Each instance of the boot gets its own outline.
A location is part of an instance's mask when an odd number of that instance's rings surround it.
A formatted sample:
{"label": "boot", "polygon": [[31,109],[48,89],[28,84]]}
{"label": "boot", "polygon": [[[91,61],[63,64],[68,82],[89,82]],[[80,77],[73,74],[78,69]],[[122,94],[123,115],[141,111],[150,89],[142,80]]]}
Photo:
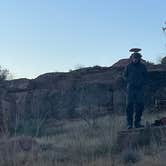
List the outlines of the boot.
{"label": "boot", "polygon": [[143,128],[145,126],[139,123],[137,124],[135,124],[135,128]]}

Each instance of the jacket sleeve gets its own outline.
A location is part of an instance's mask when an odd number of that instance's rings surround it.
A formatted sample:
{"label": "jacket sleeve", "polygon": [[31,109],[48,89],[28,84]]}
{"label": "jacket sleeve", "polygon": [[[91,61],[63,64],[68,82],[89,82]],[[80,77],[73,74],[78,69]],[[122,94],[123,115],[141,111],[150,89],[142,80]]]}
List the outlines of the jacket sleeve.
{"label": "jacket sleeve", "polygon": [[147,84],[148,80],[148,76],[147,67],[144,65],[143,71],[144,83]]}
{"label": "jacket sleeve", "polygon": [[127,65],[124,71],[123,76],[125,80],[126,81],[127,81],[128,75],[128,67]]}

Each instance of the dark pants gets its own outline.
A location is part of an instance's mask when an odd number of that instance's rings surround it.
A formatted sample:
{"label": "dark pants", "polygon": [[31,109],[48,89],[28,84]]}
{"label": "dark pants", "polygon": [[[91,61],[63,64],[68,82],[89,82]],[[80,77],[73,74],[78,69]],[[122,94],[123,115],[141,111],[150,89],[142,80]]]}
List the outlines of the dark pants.
{"label": "dark pants", "polygon": [[139,89],[129,88],[128,91],[128,97],[126,113],[127,113],[127,122],[128,126],[133,126],[133,118],[135,112],[135,114],[134,125],[136,126],[140,125],[141,121],[142,114],[144,109],[144,93],[143,89]]}

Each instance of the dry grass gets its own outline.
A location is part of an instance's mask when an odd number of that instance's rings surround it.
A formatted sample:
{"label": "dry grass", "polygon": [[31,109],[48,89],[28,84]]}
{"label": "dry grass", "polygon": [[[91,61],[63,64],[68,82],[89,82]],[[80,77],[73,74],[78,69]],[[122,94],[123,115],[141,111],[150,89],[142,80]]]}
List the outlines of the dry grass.
{"label": "dry grass", "polygon": [[[113,115],[109,116],[103,117],[97,120],[97,125],[93,128],[88,126],[83,120],[75,121],[64,121],[63,125],[51,128],[52,127],[46,128],[45,135],[39,138],[35,137],[40,146],[40,150],[34,153],[32,151],[28,152],[18,152],[12,155],[8,152],[3,159],[3,153],[0,147],[1,158],[0,162],[0,166],[19,166],[23,165],[30,166],[56,166],[54,165],[61,166],[125,166],[129,165],[140,166],[145,166],[149,165],[154,166],[164,166],[164,157],[166,153],[166,149],[163,144],[160,148],[155,143],[151,145],[151,147],[147,149],[146,147],[133,150],[129,149],[125,149],[122,153],[115,154],[116,147],[115,145],[118,131],[125,127],[125,116]],[[159,114],[148,114],[144,115],[143,121],[146,122],[146,121],[153,122],[157,118],[164,116],[166,113]]]}

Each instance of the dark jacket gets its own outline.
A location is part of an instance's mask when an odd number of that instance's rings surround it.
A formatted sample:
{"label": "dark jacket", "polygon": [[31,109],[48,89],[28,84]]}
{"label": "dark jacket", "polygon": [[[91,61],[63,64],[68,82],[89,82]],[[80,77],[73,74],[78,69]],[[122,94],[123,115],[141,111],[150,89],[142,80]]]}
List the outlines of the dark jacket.
{"label": "dark jacket", "polygon": [[133,88],[135,89],[140,88],[138,89],[143,88],[147,81],[147,70],[146,66],[142,63],[141,62],[137,64],[132,63],[128,64],[125,70],[124,75],[125,79],[126,79],[128,89],[129,88]]}

